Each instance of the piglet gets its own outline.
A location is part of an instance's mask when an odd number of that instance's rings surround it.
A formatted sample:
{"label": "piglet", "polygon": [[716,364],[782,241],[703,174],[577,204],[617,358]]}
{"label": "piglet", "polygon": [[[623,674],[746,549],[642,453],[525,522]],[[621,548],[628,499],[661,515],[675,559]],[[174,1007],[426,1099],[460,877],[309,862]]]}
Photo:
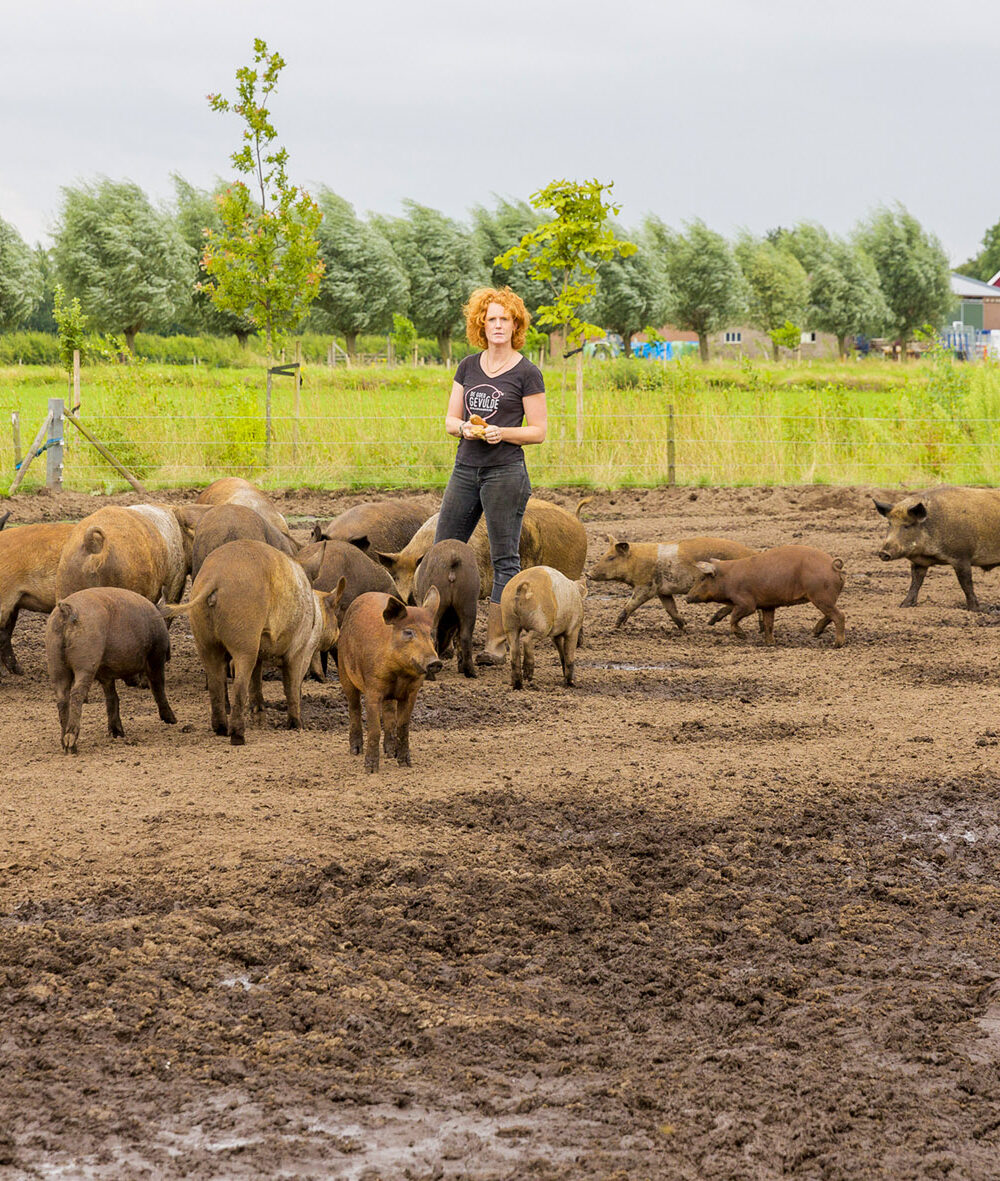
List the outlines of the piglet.
{"label": "piglet", "polygon": [[47,622],[45,641],[49,675],[55,691],[64,752],[76,754],[83,705],[95,678],[102,686],[106,699],[109,735],[124,737],[115,680],[145,674],[163,722],[174,725],[176,718],[166,699],[163,672],[171,650],[166,624],[150,600],[124,588],[94,587],[77,591],[57,603]]}
{"label": "piglet", "polygon": [[[448,657],[457,636],[457,669],[469,679],[477,676],[472,656],[472,645],[480,588],[480,576],[476,555],[470,545],[457,540],[444,540],[434,544],[417,568],[414,586],[414,595],[418,602],[425,602],[431,587],[438,589],[439,598],[432,629],[437,653],[442,658]],[[434,673],[428,673],[427,680],[434,680]]]}
{"label": "piglet", "polygon": [[534,644],[537,639],[550,635],[559,653],[565,684],[571,687],[574,683],[574,662],[584,617],[584,600],[588,592],[585,580],[572,581],[553,567],[537,566],[520,572],[505,585],[501,597],[501,615],[505,634],[511,654],[511,684],[515,690],[532,681],[534,670]]}
{"label": "piglet", "polygon": [[716,560],[696,563],[702,575],[687,596],[687,603],[732,603],[730,626],[734,635],[744,638],[738,622],[758,609],[761,613],[765,644],[774,645],[773,625],[775,608],[810,602],[823,614],[812,633],[818,637],[831,621],[835,624],[835,647],[842,647],[845,641],[845,617],[835,604],[844,584],[843,562],[814,547],[789,544],[737,560]]}
{"label": "piglet", "polygon": [[362,696],[367,714],[367,743],[365,747],[365,770],[372,773],[379,769],[379,731],[384,731],[384,752],[405,767],[412,765],[409,744],[409,724],[416,697],[428,673],[438,672],[443,667],[435,651],[431,631],[439,597],[436,588],[431,587],[422,607],[407,607],[398,597],[379,592],[365,592],[354,599],[344,616],[337,645],[338,674],[348,702],[350,753],[362,753]]}

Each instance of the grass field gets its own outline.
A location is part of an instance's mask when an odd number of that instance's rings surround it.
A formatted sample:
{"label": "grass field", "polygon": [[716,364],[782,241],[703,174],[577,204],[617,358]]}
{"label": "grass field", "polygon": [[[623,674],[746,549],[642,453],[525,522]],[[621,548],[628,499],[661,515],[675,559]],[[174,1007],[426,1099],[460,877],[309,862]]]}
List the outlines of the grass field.
{"label": "grass field", "polygon": [[[560,362],[545,369],[550,419],[548,440],[527,454],[534,484],[609,487],[662,484],[668,479],[672,418],[676,479],[679,484],[899,483],[910,486],[940,482],[996,483],[1000,442],[1000,365],[961,365],[943,355],[904,365],[875,360],[835,364],[712,363],[594,362],[586,366],[583,443],[576,443],[574,371]],[[264,373],[253,369],[145,364],[84,367],[80,416],[100,440],[150,488],[199,484],[226,473],[247,476],[264,487],[442,487],[453,462],[455,444],[444,435],[443,415],[452,372],[436,366],[343,368],[307,366],[296,409],[292,379],[274,378],[271,446],[266,445]],[[28,448],[46,412],[48,399],[67,395],[66,375],[56,367],[20,365],[0,369],[0,495],[5,494],[15,473],[10,412],[19,412],[22,453]],[[70,425],[66,434],[65,485],[73,489],[111,491],[127,485]],[[21,487],[28,491],[45,483],[45,456],[33,464]]]}

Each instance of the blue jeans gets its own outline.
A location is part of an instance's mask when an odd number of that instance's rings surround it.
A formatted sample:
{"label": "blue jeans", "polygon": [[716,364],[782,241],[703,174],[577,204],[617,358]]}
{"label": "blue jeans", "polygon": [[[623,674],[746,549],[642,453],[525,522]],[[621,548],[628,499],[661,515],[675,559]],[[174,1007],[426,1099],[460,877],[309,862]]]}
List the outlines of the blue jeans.
{"label": "blue jeans", "polygon": [[503,587],[520,569],[519,544],[523,517],[532,486],[522,457],[518,462],[486,467],[476,467],[456,463],[444,494],[436,529],[435,541],[450,539],[468,541],[481,517],[485,515],[494,575],[491,602],[499,603]]}

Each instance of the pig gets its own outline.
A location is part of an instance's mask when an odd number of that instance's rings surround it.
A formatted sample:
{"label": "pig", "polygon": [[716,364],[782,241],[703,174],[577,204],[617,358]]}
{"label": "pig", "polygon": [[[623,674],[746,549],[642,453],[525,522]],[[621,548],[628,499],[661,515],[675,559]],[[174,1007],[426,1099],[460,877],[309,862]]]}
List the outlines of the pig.
{"label": "pig", "polygon": [[173,506],[162,504],[141,504],[128,507],[128,511],[138,514],[152,526],[162,537],[167,553],[167,574],[162,589],[163,598],[168,603],[180,602],[190,568],[191,552],[185,541],[185,534]]}
{"label": "pig", "polygon": [[[337,540],[325,540],[306,544],[295,557],[309,578],[315,591],[333,591],[341,577],[345,578],[345,588],[338,607],[338,622],[342,622],[344,613],[357,596],[368,591],[376,591],[396,595],[397,589],[388,571],[351,543]],[[323,649],[320,653],[321,680],[326,678],[329,650]]]}
{"label": "pig", "polygon": [[95,678],[104,690],[108,720],[108,733],[113,737],[124,737],[115,682],[119,678],[132,679],[144,673],[157,705],[161,721],[171,725],[177,721],[165,694],[165,665],[170,655],[170,643],[165,623],[149,599],[127,589],[112,587],[96,587],[79,590],[58,602],[48,618],[45,637],[48,672],[55,692],[64,753],[76,754],[83,706]]}
{"label": "pig", "polygon": [[584,601],[587,595],[586,579],[573,581],[551,566],[536,566],[520,572],[507,583],[501,595],[501,613],[504,630],[511,655],[511,685],[516,691],[532,681],[534,672],[534,644],[537,639],[550,635],[559,653],[565,685],[574,686],[575,655],[584,618]]}
{"label": "pig", "polygon": [[338,540],[354,543],[364,549],[372,548],[382,551],[398,551],[404,548],[431,514],[431,509],[420,499],[400,499],[363,503],[345,511],[325,525],[315,524],[311,541]]}
{"label": "pig", "polygon": [[876,509],[888,522],[888,531],[877,556],[884,562],[906,557],[911,563],[911,584],[900,606],[914,608],[928,568],[933,565],[951,565],[965,596],[966,609],[975,612],[982,610],[973,587],[972,567],[991,570],[1000,564],[1000,489],[943,486],[910,495],[892,504],[873,499]]}
{"label": "pig", "polygon": [[[261,681],[263,660],[274,659],[281,663],[289,729],[301,729],[301,689],[304,675],[319,650],[331,647],[338,636],[337,607],[344,588],[342,581],[333,593],[314,592],[301,565],[277,549],[257,540],[238,540],[227,543],[210,553],[202,564],[187,603],[160,609],[165,620],[189,612],[193,635],[207,677],[211,706],[211,725],[216,735],[229,736],[232,746],[245,744],[247,702],[258,716],[264,709]],[[233,665],[234,687],[232,707],[227,720],[226,670],[230,658]]]}
{"label": "pig", "polygon": [[[614,627],[621,627],[641,605],[656,595],[678,629],[683,631],[685,624],[676,607],[674,595],[687,594],[700,575],[695,563],[715,558],[727,560],[750,556],[758,551],[738,542],[710,537],[695,537],[667,543],[632,543],[609,536],[609,548],[590,572],[590,577],[596,581],[621,581],[633,588],[633,593],[616,619]],[[732,608],[726,607],[712,617],[712,624],[728,614]]]}
{"label": "pig", "polygon": [[730,626],[734,636],[745,638],[738,621],[760,610],[765,643],[774,646],[773,624],[775,608],[810,602],[823,614],[813,631],[814,636],[819,636],[831,621],[835,624],[835,648],[843,647],[845,639],[845,616],[835,605],[844,584],[843,562],[814,547],[798,545],[785,545],[737,560],[714,560],[695,563],[702,575],[687,595],[687,603],[728,603],[732,605]]}
{"label": "pig", "polygon": [[286,537],[298,549],[298,544],[291,536],[286,520],[263,491],[249,481],[238,477],[225,477],[215,481],[199,493],[196,503],[207,505],[217,505],[227,503],[239,504],[252,509]]}
{"label": "pig", "polygon": [[[519,548],[522,569],[540,565],[551,565],[572,580],[582,576],[587,550],[586,532],[579,518],[580,511],[590,498],[580,500],[574,515],[555,503],[530,496],[525,510]],[[433,543],[437,520],[436,514],[422,526],[403,550],[395,553],[373,551],[371,556],[380,561],[389,569],[403,598],[410,599],[416,568]],[[480,598],[488,598],[492,592],[493,572],[485,521],[481,518],[468,541],[476,555],[480,576]]]}
{"label": "pig", "polygon": [[286,535],[252,509],[243,505],[228,502],[220,505],[209,506],[194,530],[191,563],[192,578],[196,577],[207,555],[229,541],[245,539],[259,540],[278,549],[289,556],[297,556],[298,546]]}
{"label": "pig", "polygon": [[11,515],[11,511],[9,509],[0,516],[0,531],[2,531],[6,525]]}
{"label": "pig", "polygon": [[176,592],[176,554],[171,552],[157,523],[133,508],[110,506],[101,509],[77,523],[65,543],[56,573],[56,597],[62,599],[80,589],[97,586],[116,586],[135,591],[153,602]]}
{"label": "pig", "polygon": [[[480,587],[480,576],[475,553],[468,544],[455,540],[444,540],[433,545],[417,568],[414,587],[415,597],[424,604],[432,587],[438,590],[438,605],[434,615],[432,633],[438,655],[443,658],[450,653],[457,637],[457,669],[468,678],[477,677],[472,655],[472,644]],[[435,680],[435,673],[429,672],[426,679]]]}
{"label": "pig", "polygon": [[434,649],[431,630],[438,603],[437,588],[431,587],[423,607],[408,607],[396,596],[371,591],[357,597],[345,614],[338,644],[338,674],[348,702],[350,751],[353,755],[362,753],[362,696],[367,714],[367,739],[364,764],[368,773],[379,770],[379,736],[384,729],[384,752],[403,766],[412,766],[409,744],[409,723],[417,695],[428,673],[436,673],[443,667]]}
{"label": "pig", "polygon": [[0,660],[13,674],[21,675],[22,669],[12,648],[12,634],[21,610],[50,614],[56,603],[56,573],[64,546],[75,527],[71,522],[25,525],[14,528],[0,536]]}

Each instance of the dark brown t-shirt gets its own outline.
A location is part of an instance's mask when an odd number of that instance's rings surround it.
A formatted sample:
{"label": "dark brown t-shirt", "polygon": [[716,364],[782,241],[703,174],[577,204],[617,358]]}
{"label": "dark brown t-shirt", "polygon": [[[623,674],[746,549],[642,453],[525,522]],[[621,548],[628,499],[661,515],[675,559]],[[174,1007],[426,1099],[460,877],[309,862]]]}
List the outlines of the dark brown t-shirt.
{"label": "dark brown t-shirt", "polygon": [[[544,380],[540,369],[522,356],[514,367],[496,377],[488,377],[482,369],[479,353],[465,357],[459,364],[454,379],[464,388],[463,417],[467,422],[473,413],[480,415],[488,424],[503,427],[520,427],[524,417],[523,397],[544,392]],[[505,441],[497,444],[490,444],[478,439],[463,439],[459,444],[456,461],[464,465],[479,467],[500,465],[519,461],[522,456],[522,445]]]}

